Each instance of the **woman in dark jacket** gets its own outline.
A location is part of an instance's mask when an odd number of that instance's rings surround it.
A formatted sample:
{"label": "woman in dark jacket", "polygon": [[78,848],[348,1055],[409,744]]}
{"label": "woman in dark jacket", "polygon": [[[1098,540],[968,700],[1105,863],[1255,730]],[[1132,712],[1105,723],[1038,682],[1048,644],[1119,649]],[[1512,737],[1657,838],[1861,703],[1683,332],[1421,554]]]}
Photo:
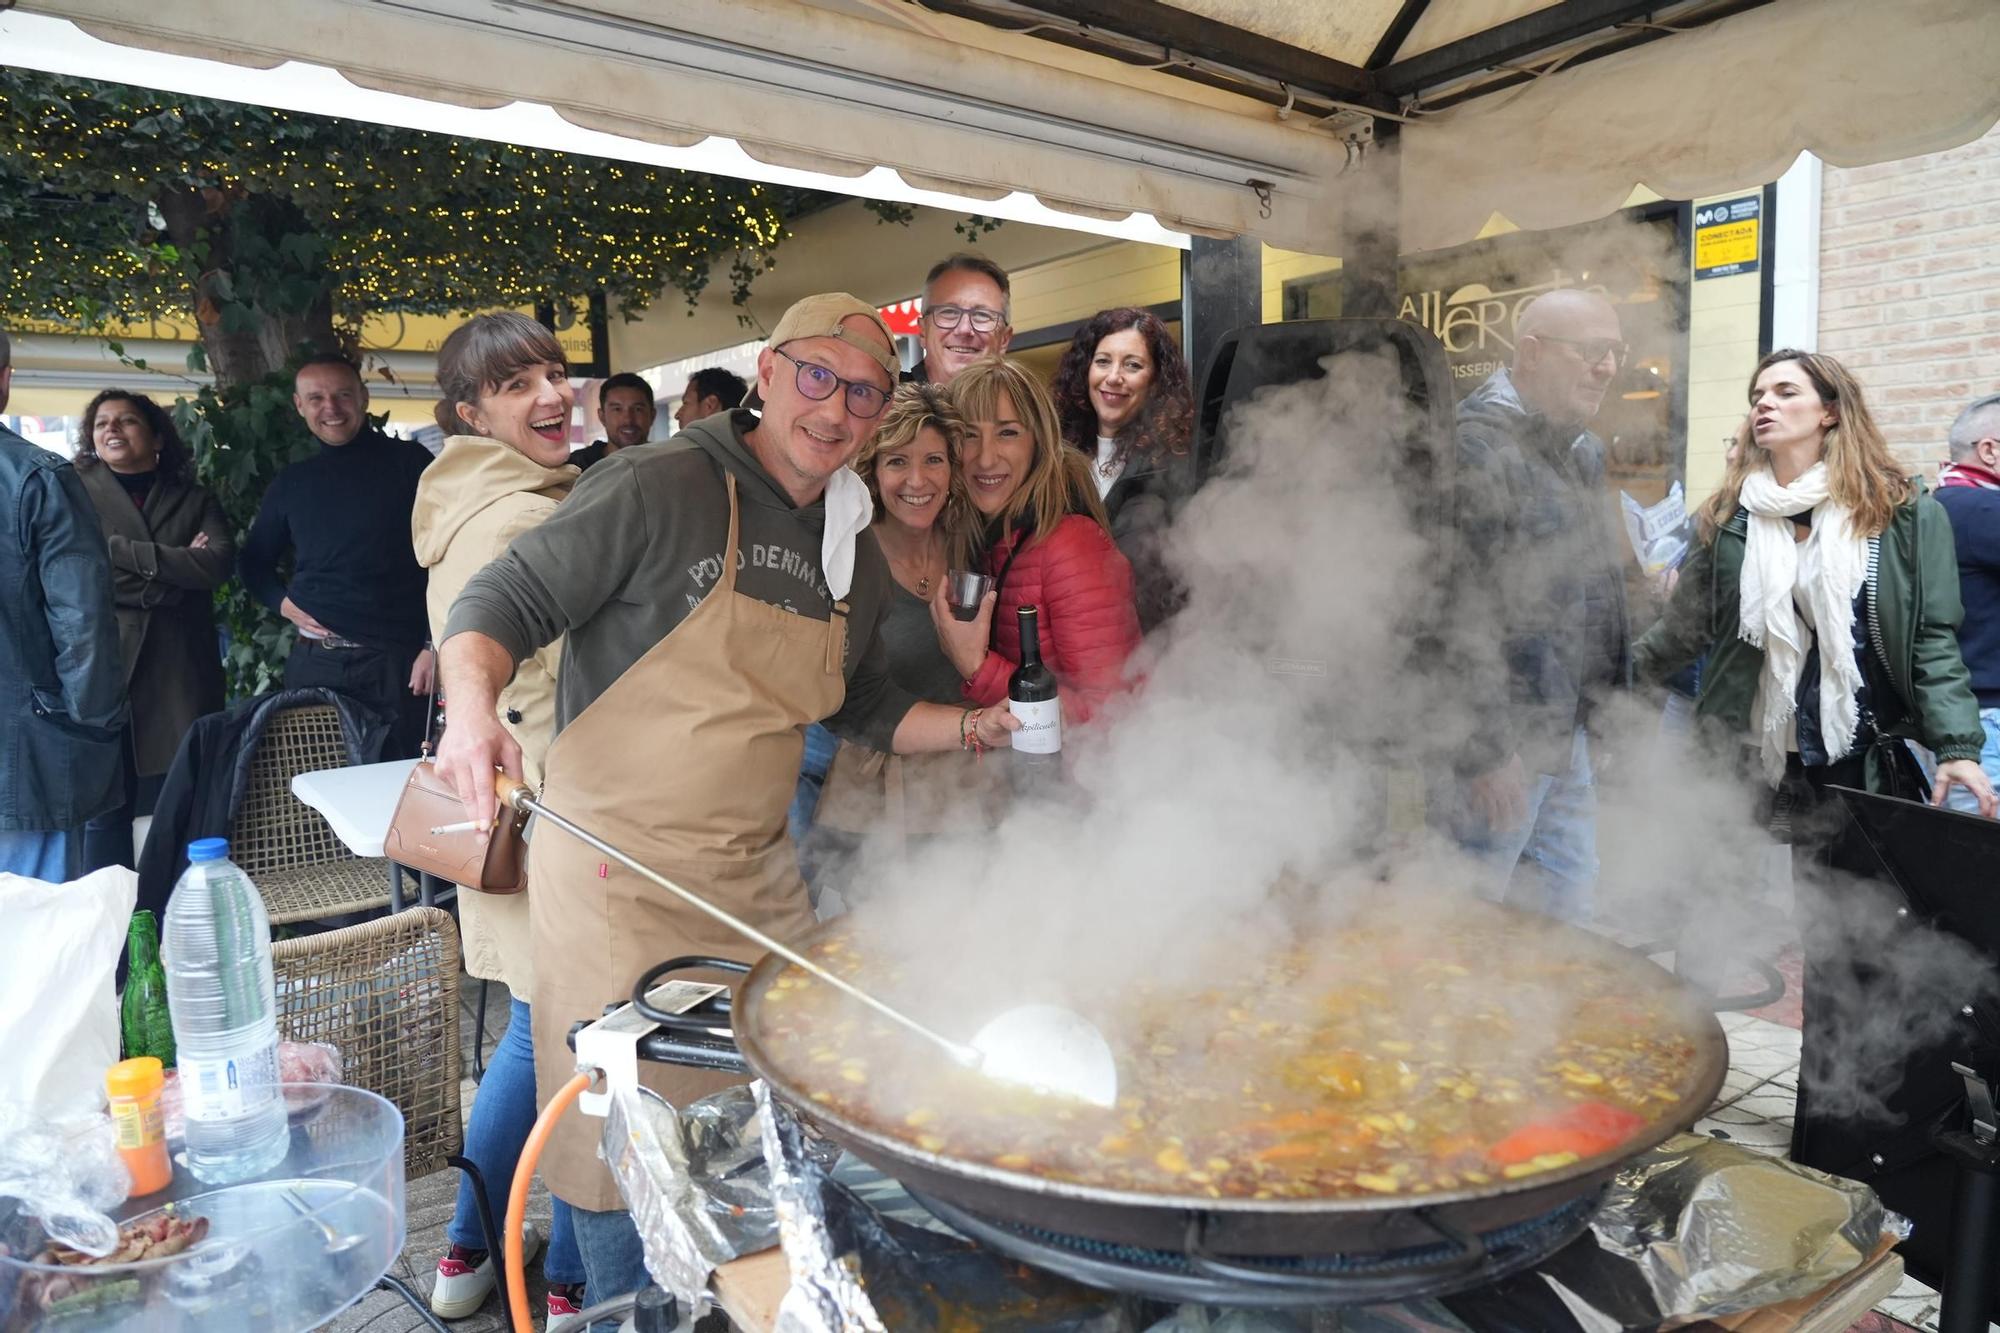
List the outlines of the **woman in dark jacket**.
{"label": "woman in dark jacket", "polygon": [[1176,487],[1182,483],[1195,415],[1188,369],[1162,320],[1146,310],[1129,307],[1101,311],[1076,332],[1050,384],[1065,442],[1092,460],[1091,475],[1106,510],[1111,534],[1133,567],[1139,619],[1148,630],[1172,613],[1177,599],[1163,563],[1161,547]]}
{"label": "woman in dark jacket", "polygon": [[[1695,710],[1697,726],[1748,747],[1748,759],[1789,804],[1806,960],[1803,990],[1805,1061],[1792,1146],[1794,1160],[1836,1173],[1867,1175],[1872,1130],[1823,1106],[1825,1072],[1854,1066],[1852,1015],[1887,1010],[1872,948],[1855,942],[1878,928],[1883,939],[1896,927],[1873,895],[1855,891],[1849,879],[1880,875],[1879,866],[1847,829],[1833,786],[1942,800],[1953,784],[1971,791],[1984,814],[1995,814],[1995,795],[1977,759],[1984,736],[1956,637],[1961,605],[1952,533],[1942,508],[1896,466],[1853,378],[1831,356],[1781,349],[1762,359],[1752,380],[1750,439],[1730,464],[1722,487],[1701,511],[1699,535],[1662,620],[1634,646],[1637,671],[1658,684],[1706,652]],[[1905,741],[1929,746],[1940,761],[1926,784]]]}
{"label": "woman in dark jacket", "polygon": [[234,552],[233,530],[214,495],[194,482],[192,460],[166,412],[145,395],[113,389],[98,394],[87,407],[75,460],[78,475],[95,508],[109,548],[121,655],[132,715],[126,733],[124,803],[88,825],[85,836],[85,868],[134,863],[131,820],[148,812],[182,739],[195,718],[223,708],[224,684],[212,606],[212,591],[231,574]]}

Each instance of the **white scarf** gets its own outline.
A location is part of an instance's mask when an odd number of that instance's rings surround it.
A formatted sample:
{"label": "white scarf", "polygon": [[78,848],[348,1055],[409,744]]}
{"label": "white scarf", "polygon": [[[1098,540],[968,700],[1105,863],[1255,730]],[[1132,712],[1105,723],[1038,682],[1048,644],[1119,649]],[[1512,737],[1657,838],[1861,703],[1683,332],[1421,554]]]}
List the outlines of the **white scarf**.
{"label": "white scarf", "polygon": [[869,527],[873,517],[873,500],[865,482],[850,467],[842,467],[829,477],[824,499],[825,513],[822,548],[822,571],[832,596],[837,602],[850,592],[855,565],[855,552],[857,536]]}
{"label": "white scarf", "polygon": [[[1740,638],[1763,650],[1760,715],[1756,722],[1764,774],[1775,785],[1783,775],[1798,685],[1812,633],[1816,631],[1820,652],[1820,727],[1827,754],[1836,760],[1850,751],[1859,725],[1858,700],[1861,678],[1854,650],[1854,599],[1866,578],[1868,540],[1855,533],[1849,512],[1828,502],[1829,476],[1822,460],[1788,486],[1780,486],[1768,469],[1747,476],[1739,499],[1749,514],[1746,550],[1740,581]],[[1812,548],[1818,575],[1805,587],[1798,584],[1803,545]],[[1790,516],[1813,511],[1811,532],[1804,544],[1796,542]],[[1807,631],[1794,604],[1796,594],[1811,608],[1815,631]]]}

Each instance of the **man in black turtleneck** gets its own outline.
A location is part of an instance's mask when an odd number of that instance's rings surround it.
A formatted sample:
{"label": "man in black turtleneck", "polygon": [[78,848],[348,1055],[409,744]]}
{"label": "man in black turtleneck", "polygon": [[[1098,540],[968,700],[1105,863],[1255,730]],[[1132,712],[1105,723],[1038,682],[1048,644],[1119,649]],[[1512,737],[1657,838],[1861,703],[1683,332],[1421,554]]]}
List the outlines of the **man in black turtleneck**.
{"label": "man in black turtleneck", "polygon": [[[305,363],[296,375],[294,405],[321,446],[316,455],[286,467],[272,482],[240,554],[240,575],[255,596],[297,626],[298,638],[286,663],[285,688],[328,687],[367,703],[394,724],[385,758],[416,754],[422,742],[434,657],[427,646],[426,573],[413,554],[411,518],[418,478],[432,457],[422,446],[386,435],[367,421],[368,394],[357,367],[340,356],[318,356]],[[280,562],[289,548],[294,560],[289,586],[279,576]]]}

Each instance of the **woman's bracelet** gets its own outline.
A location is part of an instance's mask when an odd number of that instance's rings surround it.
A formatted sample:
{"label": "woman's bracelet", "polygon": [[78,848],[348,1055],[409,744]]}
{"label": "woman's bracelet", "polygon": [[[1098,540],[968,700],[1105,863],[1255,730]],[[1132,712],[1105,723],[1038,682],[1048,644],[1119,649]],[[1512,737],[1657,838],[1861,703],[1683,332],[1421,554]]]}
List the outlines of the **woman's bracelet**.
{"label": "woman's bracelet", "polygon": [[961,749],[973,752],[976,758],[982,755],[985,747],[978,737],[976,727],[982,710],[977,708],[965,709],[961,716]]}

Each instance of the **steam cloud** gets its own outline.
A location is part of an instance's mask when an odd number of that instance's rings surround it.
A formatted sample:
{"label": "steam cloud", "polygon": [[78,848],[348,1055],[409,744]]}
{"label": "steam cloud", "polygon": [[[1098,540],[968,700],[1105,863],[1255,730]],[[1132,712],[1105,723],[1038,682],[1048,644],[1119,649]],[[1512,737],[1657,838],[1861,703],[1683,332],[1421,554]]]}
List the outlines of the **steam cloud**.
{"label": "steam cloud", "polygon": [[[1424,633],[1443,592],[1435,523],[1399,473],[1394,450],[1423,425],[1386,350],[1329,357],[1325,377],[1268,388],[1232,410],[1229,461],[1180,512],[1167,545],[1188,602],[1148,643],[1135,667],[1144,685],[1100,722],[1070,729],[1067,750],[1079,796],[1074,805],[1016,804],[992,827],[971,818],[961,834],[904,846],[888,836],[871,840],[850,878],[871,946],[900,961],[897,992],[943,1019],[1031,999],[1067,1000],[1093,989],[1240,975],[1296,931],[1299,885],[1324,913],[1392,897],[1433,904],[1435,891],[1473,893],[1491,873],[1429,831],[1420,811],[1428,789],[1448,779],[1452,740],[1471,732],[1477,703]],[[1786,896],[1759,808],[1760,789],[1734,756],[1662,736],[1656,698],[1616,696],[1592,718],[1599,791],[1599,926],[1626,940],[1677,938],[1684,967],[1722,987],[1745,976],[1727,961],[1782,939]],[[1885,940],[1866,892],[1802,894],[1801,928],[1865,942],[1880,972],[1864,990],[1854,976],[1823,977],[1850,1041],[1803,1071],[1827,1110],[1881,1116],[1894,1070],[1916,1044],[1937,1039],[1960,1003],[1994,991],[1990,965],[1973,951],[1928,933]],[[1634,228],[1623,246],[1595,235],[1586,254],[1550,257],[1553,267],[1609,286],[1628,328],[1669,317],[1641,262],[1658,237]],[[1528,1022],[1548,1018],[1548,996],[1510,999]],[[1635,633],[1649,626],[1658,607],[1634,600]],[[1460,615],[1492,614],[1482,631],[1498,636],[1498,609],[1470,605]]]}

